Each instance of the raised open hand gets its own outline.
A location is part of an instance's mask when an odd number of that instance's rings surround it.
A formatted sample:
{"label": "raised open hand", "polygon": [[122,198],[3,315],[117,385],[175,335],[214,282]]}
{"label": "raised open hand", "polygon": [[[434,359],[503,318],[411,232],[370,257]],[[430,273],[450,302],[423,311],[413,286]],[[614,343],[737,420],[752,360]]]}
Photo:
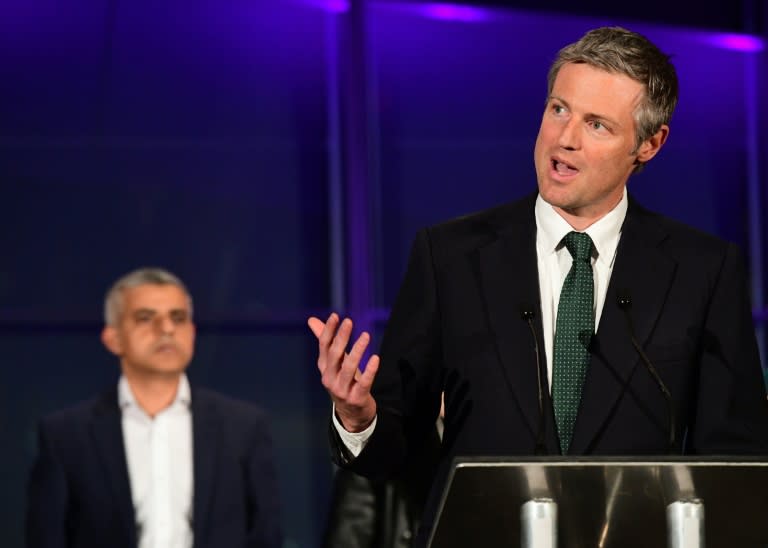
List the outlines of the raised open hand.
{"label": "raised open hand", "polygon": [[353,322],[347,317],[342,322],[336,313],[332,313],[325,322],[315,317],[308,318],[308,325],[318,340],[318,368],[321,374],[322,383],[330,395],[335,405],[337,417],[345,429],[350,432],[359,432],[368,427],[376,416],[376,403],[370,392],[372,384],[379,367],[379,357],[374,354],[368,359],[364,372],[360,372],[359,364],[370,341],[370,335],[364,331],[354,343],[347,354],[346,350],[352,334]]}

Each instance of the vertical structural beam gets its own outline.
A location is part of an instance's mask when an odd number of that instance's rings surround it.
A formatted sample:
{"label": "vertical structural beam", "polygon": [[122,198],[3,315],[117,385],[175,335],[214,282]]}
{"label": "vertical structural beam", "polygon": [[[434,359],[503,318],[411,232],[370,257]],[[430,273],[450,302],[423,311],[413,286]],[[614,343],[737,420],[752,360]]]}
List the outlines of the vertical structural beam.
{"label": "vertical structural beam", "polygon": [[[762,212],[763,206],[761,188],[760,155],[760,144],[761,140],[760,123],[762,116],[759,91],[763,84],[759,76],[760,62],[766,62],[760,50],[745,52],[745,108],[747,163],[747,189],[749,224],[749,245],[752,304],[754,309],[759,311],[759,320],[756,326],[756,332],[763,371],[767,370],[765,313],[763,245],[764,235]],[[757,0],[742,0],[743,31],[754,34],[765,33],[768,22],[768,11],[762,14]],[[760,20],[761,15],[765,17],[764,21]]]}
{"label": "vertical structural beam", "polygon": [[[746,52],[745,57],[745,89],[747,156],[747,171],[749,226],[749,248],[751,264],[751,283],[752,303],[754,309],[762,310],[764,303],[763,270],[763,234],[762,201],[760,182],[759,157],[759,135],[760,105],[758,90],[760,83],[758,79],[758,66],[759,52]],[[765,325],[762,321],[756,327],[758,343],[763,369],[766,370]]]}
{"label": "vertical structural beam", "polygon": [[359,330],[373,330],[369,312],[373,308],[371,245],[372,238],[370,170],[371,146],[371,131],[369,123],[368,76],[367,4],[365,0],[350,0],[348,12],[343,18],[343,27],[340,53],[342,72],[341,82],[342,96],[342,149],[345,201],[346,259],[347,313],[355,319]]}
{"label": "vertical structural beam", "polygon": [[346,309],[345,286],[346,274],[345,276],[344,201],[342,165],[341,99],[340,90],[340,58],[339,15],[335,12],[329,12],[326,16],[325,29],[327,114],[328,196],[329,233],[330,305],[333,310],[340,311]]}

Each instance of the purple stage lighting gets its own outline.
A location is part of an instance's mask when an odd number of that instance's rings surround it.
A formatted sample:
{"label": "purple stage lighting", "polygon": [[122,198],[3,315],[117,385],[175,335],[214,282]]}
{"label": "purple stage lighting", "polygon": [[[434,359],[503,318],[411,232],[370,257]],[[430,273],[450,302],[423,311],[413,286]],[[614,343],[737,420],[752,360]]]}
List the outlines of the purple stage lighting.
{"label": "purple stage lighting", "polygon": [[720,48],[750,53],[759,52],[764,49],[764,42],[761,38],[749,35],[725,33],[726,34],[717,34],[711,35],[707,41],[713,45]]}
{"label": "purple stage lighting", "polygon": [[474,22],[486,21],[489,17],[488,10],[452,4],[428,4],[420,7],[419,11],[425,16],[436,19],[453,21]]}
{"label": "purple stage lighting", "polygon": [[350,6],[350,0],[306,0],[306,4],[320,8],[333,13],[342,13],[348,11]]}

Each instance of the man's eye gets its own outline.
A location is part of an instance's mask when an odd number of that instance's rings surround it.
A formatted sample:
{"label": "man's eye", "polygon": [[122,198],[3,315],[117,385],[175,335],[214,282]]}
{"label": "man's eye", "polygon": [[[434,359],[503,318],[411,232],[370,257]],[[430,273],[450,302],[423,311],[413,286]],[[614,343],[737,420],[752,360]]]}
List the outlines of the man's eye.
{"label": "man's eye", "polygon": [[172,321],[177,324],[182,324],[188,321],[188,314],[185,312],[176,312],[178,313],[173,313],[171,316]]}

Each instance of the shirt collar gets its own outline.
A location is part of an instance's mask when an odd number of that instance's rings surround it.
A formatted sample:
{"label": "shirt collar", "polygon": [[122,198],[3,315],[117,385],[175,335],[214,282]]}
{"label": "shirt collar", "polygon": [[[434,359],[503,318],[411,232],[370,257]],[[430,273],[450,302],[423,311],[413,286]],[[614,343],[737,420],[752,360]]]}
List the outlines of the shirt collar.
{"label": "shirt collar", "polygon": [[[124,375],[121,375],[118,384],[118,402],[121,409],[125,409],[129,407],[138,407],[136,400],[128,382]],[[175,398],[170,407],[181,404],[188,408],[191,402],[191,391],[187,376],[183,373],[180,378]]]}
{"label": "shirt collar", "polygon": [[[593,242],[597,255],[597,260],[604,262],[608,265],[612,263],[618,243],[622,225],[626,216],[628,205],[627,191],[625,187],[621,200],[611,211],[583,231],[589,235]],[[561,242],[565,235],[574,230],[555,210],[553,206],[549,204],[539,195],[536,200],[535,209],[535,214],[537,229],[537,246],[539,253],[543,256],[557,251]]]}

